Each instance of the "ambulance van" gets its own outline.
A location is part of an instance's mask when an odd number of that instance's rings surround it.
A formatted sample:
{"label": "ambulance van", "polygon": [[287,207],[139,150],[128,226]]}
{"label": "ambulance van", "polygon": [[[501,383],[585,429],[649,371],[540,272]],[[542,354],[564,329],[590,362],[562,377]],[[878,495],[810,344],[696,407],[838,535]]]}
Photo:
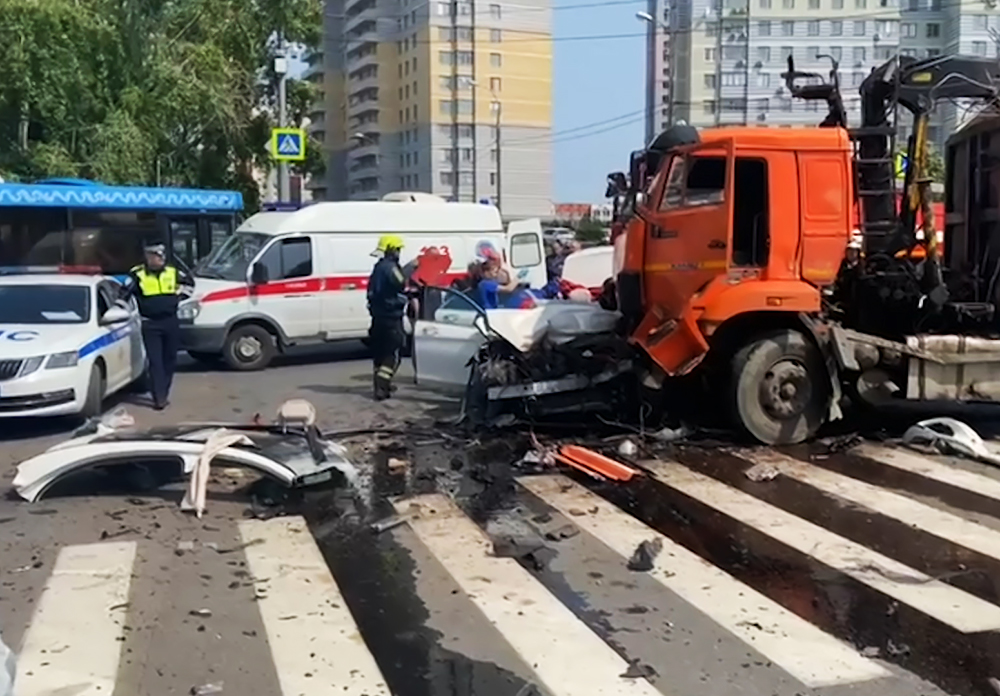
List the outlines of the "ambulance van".
{"label": "ambulance van", "polygon": [[481,204],[422,201],[411,199],[364,202],[327,202],[312,204],[295,211],[262,211],[246,220],[228,240],[195,268],[196,294],[181,306],[182,348],[199,361],[211,363],[223,362],[235,371],[263,370],[278,353],[291,346],[366,337],[370,321],[367,309],[367,281],[376,260],[372,255],[382,234],[400,235],[405,242],[400,261],[410,275],[426,285],[445,286],[466,273],[470,263],[495,253],[502,257],[510,273],[534,289],[547,283],[540,221],[536,219],[511,222],[505,229],[497,207]]}

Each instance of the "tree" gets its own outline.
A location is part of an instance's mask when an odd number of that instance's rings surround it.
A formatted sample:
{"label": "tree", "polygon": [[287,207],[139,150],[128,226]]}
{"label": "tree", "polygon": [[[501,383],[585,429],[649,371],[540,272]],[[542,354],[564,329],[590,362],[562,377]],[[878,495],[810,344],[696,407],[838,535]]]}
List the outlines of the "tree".
{"label": "tree", "polygon": [[605,227],[599,222],[589,217],[585,217],[576,225],[576,239],[582,242],[602,242],[605,237]]}
{"label": "tree", "polygon": [[[94,178],[110,183],[178,185],[242,190],[249,210],[255,210],[259,195],[253,177],[253,167],[269,165],[266,143],[275,120],[277,83],[271,66],[279,45],[276,34],[295,44],[315,46],[320,38],[321,3],[315,0],[0,0],[0,174],[15,180],[55,175]],[[290,79],[288,92],[298,106],[314,97],[312,86]],[[315,157],[303,165],[306,170],[322,166]],[[292,107],[291,114],[301,118],[306,106]]]}

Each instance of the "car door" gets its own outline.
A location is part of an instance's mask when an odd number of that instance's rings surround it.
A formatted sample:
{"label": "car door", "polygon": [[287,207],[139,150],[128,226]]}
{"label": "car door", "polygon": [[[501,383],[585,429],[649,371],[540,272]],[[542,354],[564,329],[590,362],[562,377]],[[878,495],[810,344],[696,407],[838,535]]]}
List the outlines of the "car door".
{"label": "car door", "polygon": [[421,316],[416,322],[414,328],[413,364],[417,384],[445,391],[463,391],[468,381],[469,363],[487,338],[476,325],[476,317],[485,317],[485,312],[468,297],[454,290],[441,288],[427,288],[421,303]]}
{"label": "car door", "polygon": [[508,236],[507,261],[518,280],[532,288],[541,288],[546,284],[547,278],[542,247],[542,233],[541,224],[538,219],[529,219],[509,223],[507,230]]}
{"label": "car door", "polygon": [[[97,330],[111,334],[111,339],[99,353],[104,359],[107,371],[107,385],[109,391],[114,391],[130,381],[130,356],[128,335],[129,327],[126,323],[107,325],[99,325]],[[116,296],[108,283],[101,283],[97,288],[97,321],[99,321],[115,303]]]}
{"label": "car door", "polygon": [[267,273],[263,283],[251,284],[249,302],[252,313],[261,314],[274,320],[289,339],[295,340],[319,336],[321,322],[320,295],[324,285],[324,279],[315,273],[313,246],[314,240],[309,236],[295,236],[276,239],[264,250],[253,266],[263,266]]}

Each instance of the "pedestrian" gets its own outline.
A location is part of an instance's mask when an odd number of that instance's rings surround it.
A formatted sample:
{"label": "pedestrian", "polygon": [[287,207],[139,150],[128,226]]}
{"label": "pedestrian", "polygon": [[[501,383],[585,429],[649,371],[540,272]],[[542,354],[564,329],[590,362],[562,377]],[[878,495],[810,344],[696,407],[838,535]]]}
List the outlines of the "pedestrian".
{"label": "pedestrian", "polygon": [[193,294],[194,281],[188,274],[173,265],[167,264],[165,246],[157,243],[145,246],[145,263],[132,268],[125,283],[125,294],[136,297],[142,321],[142,336],[148,361],[148,377],[153,406],[157,410],[162,410],[168,405],[169,395],[175,370],[180,340],[180,327],[177,311],[181,297]]}
{"label": "pedestrian", "polygon": [[398,235],[383,235],[379,240],[377,248],[372,255],[379,258],[369,278],[367,291],[368,307],[371,318],[369,333],[369,345],[373,359],[373,381],[374,397],[377,402],[388,399],[395,390],[392,380],[400,363],[400,353],[405,340],[402,323],[407,301],[405,293],[406,279],[399,262],[403,241]]}

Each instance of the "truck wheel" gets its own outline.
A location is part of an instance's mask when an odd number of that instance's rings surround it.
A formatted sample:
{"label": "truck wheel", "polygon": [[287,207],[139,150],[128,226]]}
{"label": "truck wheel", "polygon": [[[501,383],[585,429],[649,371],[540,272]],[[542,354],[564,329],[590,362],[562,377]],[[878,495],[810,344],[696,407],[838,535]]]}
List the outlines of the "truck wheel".
{"label": "truck wheel", "polygon": [[265,369],[272,360],[276,352],[276,348],[274,338],[267,330],[260,326],[252,324],[246,324],[235,328],[229,333],[224,344],[222,358],[231,369],[239,371],[257,371]]}
{"label": "truck wheel", "polygon": [[106,390],[106,380],[103,370],[96,362],[92,367],[88,384],[86,399],[80,415],[84,420],[102,415],[103,402]]}
{"label": "truck wheel", "polygon": [[787,330],[765,335],[746,346],[735,355],[732,364],[732,397],[737,424],[756,440],[769,445],[797,444],[813,436],[826,419],[829,394],[829,386],[824,364],[817,349],[799,332]]}

